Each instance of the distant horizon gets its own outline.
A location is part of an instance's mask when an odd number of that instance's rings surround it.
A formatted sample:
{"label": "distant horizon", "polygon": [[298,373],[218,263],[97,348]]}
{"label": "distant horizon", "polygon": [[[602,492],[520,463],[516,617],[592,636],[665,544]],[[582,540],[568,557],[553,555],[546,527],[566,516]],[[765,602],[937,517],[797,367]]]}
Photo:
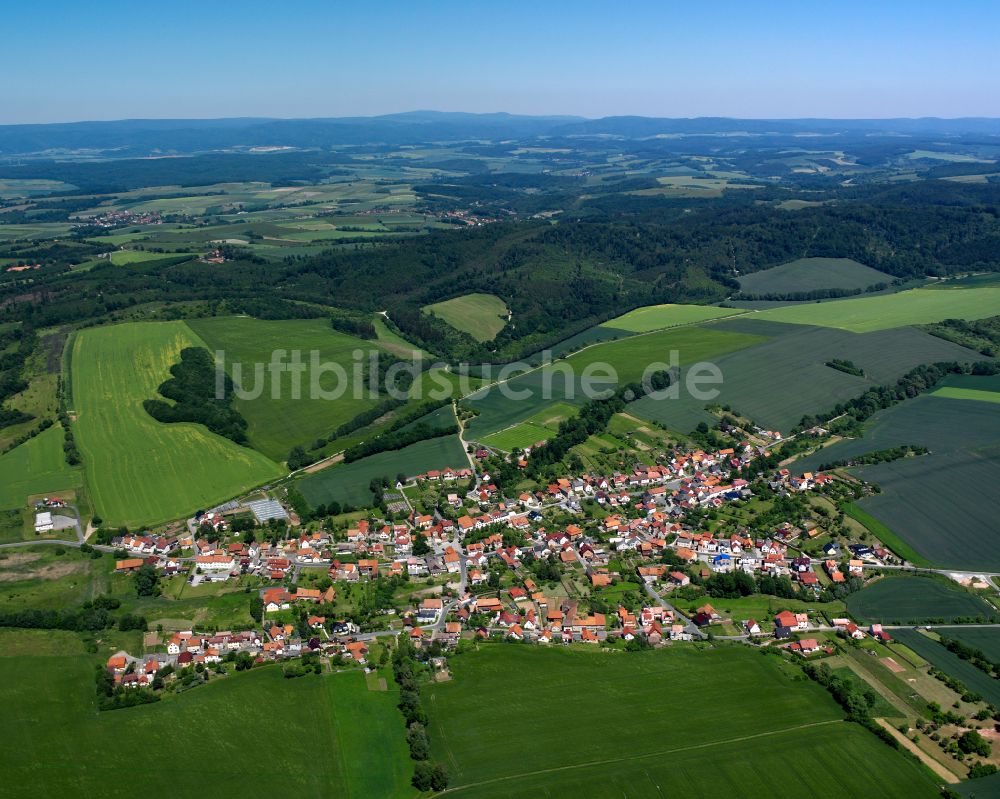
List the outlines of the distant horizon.
{"label": "distant horizon", "polygon": [[388,0],[377,7],[349,0],[330,5],[290,0],[278,12],[262,0],[247,0],[239,7],[179,0],[168,8],[109,0],[87,5],[67,0],[47,0],[8,9],[0,124],[45,124],[77,120],[194,119],[268,116],[283,119],[384,115],[395,108],[462,108],[474,113],[502,107],[520,115],[626,116],[696,118],[717,115],[750,119],[992,118],[1000,115],[1000,56],[994,33],[1000,26],[1000,5],[986,0],[968,0],[955,8],[890,0],[877,4],[844,0],[831,15],[829,8],[767,0],[754,4],[717,0],[695,6],[640,1],[621,8],[589,0],[567,5],[512,1],[499,5],[474,7],[449,0],[424,5]]}
{"label": "distant horizon", "polygon": [[955,122],[967,120],[1000,121],[1000,113],[993,115],[966,115],[948,116],[931,114],[878,116],[837,115],[823,116],[812,115],[800,116],[754,116],[718,113],[695,115],[680,115],[625,113],[590,115],[567,113],[523,113],[503,111],[473,111],[421,108],[368,114],[323,115],[300,115],[286,116],[262,114],[238,114],[219,116],[174,116],[96,117],[39,121],[0,122],[0,127],[129,123],[256,121],[263,122],[278,122],[348,120],[371,120],[420,114],[463,115],[474,117],[501,117],[536,119],[562,119],[582,121],[598,121],[608,119],[636,119],[678,121],[718,119],[732,121],[773,122],[857,122],[930,121]]}

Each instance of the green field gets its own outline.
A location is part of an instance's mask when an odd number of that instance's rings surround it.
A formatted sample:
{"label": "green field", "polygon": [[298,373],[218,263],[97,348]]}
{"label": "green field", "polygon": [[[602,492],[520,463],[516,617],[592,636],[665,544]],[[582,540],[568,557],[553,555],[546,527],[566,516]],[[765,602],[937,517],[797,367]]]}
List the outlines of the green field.
{"label": "green field", "polygon": [[934,396],[939,396],[944,398],[970,400],[995,403],[1000,403],[1000,392],[984,390],[972,388],[965,388],[954,386],[943,386],[930,393]]}
{"label": "green field", "polygon": [[646,367],[663,368],[675,351],[679,365],[687,366],[700,361],[711,361],[724,355],[764,341],[764,337],[744,332],[724,330],[714,324],[709,327],[685,327],[658,331],[599,344],[552,364],[512,378],[506,383],[506,393],[493,386],[471,395],[464,401],[480,411],[480,415],[469,423],[469,437],[483,437],[526,420],[557,402],[581,405],[587,400],[583,387],[584,370],[594,390],[615,384],[616,380],[609,380],[605,366],[612,368],[618,383],[640,380]]}
{"label": "green field", "polygon": [[495,295],[480,293],[473,293],[425,306],[423,310],[438,317],[453,327],[470,335],[478,341],[489,341],[494,339],[507,323],[507,307],[505,302]]}
{"label": "green field", "polygon": [[[940,643],[914,629],[893,630],[895,637],[939,669],[961,681],[969,690],[979,694],[990,704],[1000,704],[1000,682],[977,668],[970,662],[960,658]],[[939,631],[950,635],[951,629]]]}
{"label": "green field", "polygon": [[468,467],[468,459],[457,436],[446,436],[418,442],[400,450],[379,453],[348,464],[338,464],[304,477],[297,485],[302,494],[313,507],[333,501],[360,507],[371,505],[373,499],[368,487],[371,480],[376,477],[387,477],[394,481],[398,473],[411,476],[431,470],[451,467],[456,469]]}
{"label": "green field", "polygon": [[[455,795],[462,797],[633,797],[698,796],[794,797],[803,794],[802,780],[788,778],[788,763],[798,763],[808,775],[808,795],[839,797],[857,791],[867,795],[935,796],[934,781],[917,765],[884,745],[860,727],[841,721],[842,712],[819,686],[799,678],[799,669],[747,649],[725,646],[710,651],[676,647],[669,652],[623,653],[493,645],[452,660],[453,680],[425,688],[433,755],[448,767]],[[734,680],[739,689],[727,693],[721,706],[712,699]],[[692,690],[692,674],[700,685],[713,686],[718,692]],[[844,768],[846,763],[866,763],[866,769]]]}
{"label": "green field", "polygon": [[864,622],[877,622],[887,624],[919,624],[934,620],[952,621],[957,617],[991,617],[996,613],[988,604],[975,595],[942,579],[910,576],[892,576],[880,579],[846,598],[847,606],[852,615]]}
{"label": "green field", "polygon": [[637,333],[647,332],[680,325],[700,322],[741,313],[742,311],[714,306],[670,304],[664,304],[639,308],[604,323],[601,327]]}
{"label": "green field", "polygon": [[[274,460],[283,461],[295,445],[308,446],[319,437],[328,435],[341,424],[378,403],[378,399],[367,398],[367,386],[360,386],[353,380],[354,366],[359,363],[367,365],[368,353],[376,349],[370,342],[333,330],[328,319],[282,320],[276,321],[239,317],[219,317],[190,320],[189,325],[212,352],[224,352],[227,372],[235,375],[233,364],[241,364],[241,384],[246,391],[255,384],[253,365],[271,363],[274,352],[286,350],[286,363],[296,350],[306,369],[302,372],[298,398],[294,394],[291,374],[283,375],[279,384],[269,378],[261,381],[262,390],[259,397],[252,399],[237,398],[234,404],[248,422],[248,438],[253,446]],[[333,392],[344,385],[343,397],[325,400],[320,392],[313,395],[312,384],[315,379],[321,392]],[[323,368],[327,364],[337,364],[343,371],[346,383],[330,368]],[[316,353],[317,368],[313,370],[312,353]]]}
{"label": "green field", "polygon": [[822,464],[904,444],[923,445],[931,454],[854,469],[858,477],[881,486],[881,493],[860,500],[859,506],[902,538],[925,559],[944,568],[1000,570],[1000,542],[990,531],[996,529],[994,495],[1000,476],[1000,415],[992,403],[923,395],[876,413],[866,424],[863,438],[844,440],[795,462],[796,472],[815,470]]}
{"label": "green field", "polygon": [[552,438],[556,433],[551,429],[527,422],[523,422],[510,428],[490,435],[483,438],[481,443],[508,452],[516,448],[521,449]]}
{"label": "green field", "polygon": [[27,496],[82,487],[82,473],[80,468],[67,465],[63,450],[63,432],[61,426],[55,425],[0,457],[0,509],[19,508],[24,507]]}
{"label": "green field", "polygon": [[133,250],[119,250],[111,253],[110,258],[111,263],[115,265],[125,265],[172,258],[184,255],[195,257],[196,253],[163,253]]}
{"label": "green field", "polygon": [[64,797],[189,797],[203,796],[209,783],[214,796],[231,797],[273,795],[372,797],[406,797],[415,794],[409,783],[411,763],[403,736],[403,719],[395,707],[396,691],[368,691],[361,671],[286,680],[275,665],[228,677],[155,704],[98,714],[94,708],[93,656],[21,656],[0,657],[0,692],[5,710],[6,743],[0,754],[0,770],[5,775],[0,796],[50,795]]}
{"label": "green field", "polygon": [[1000,628],[992,627],[982,627],[962,626],[937,630],[941,635],[945,637],[959,640],[982,651],[988,659],[994,662],[1000,662]]}
{"label": "green field", "polygon": [[847,258],[802,258],[794,261],[743,276],[739,280],[742,293],[755,295],[776,294],[793,294],[828,289],[842,289],[846,290],[861,289],[880,283],[891,282],[891,276]]}
{"label": "green field", "polygon": [[109,525],[139,526],[165,521],[220,502],[282,473],[277,464],[252,449],[241,447],[194,424],[161,424],[150,417],[142,406],[143,400],[153,397],[183,348],[202,344],[183,322],[125,323],[80,331],[73,342],[71,375],[76,418],[73,428],[84,463],[87,483],[96,513]]}
{"label": "green field", "polygon": [[860,333],[908,325],[926,324],[952,318],[974,320],[995,315],[1000,307],[1000,288],[984,287],[983,288],[915,289],[894,293],[820,303],[807,303],[780,307],[759,312],[754,318],[798,324],[806,324],[844,329]]}
{"label": "green field", "polygon": [[[733,320],[724,320],[712,325],[712,329],[754,332],[774,337],[753,347],[720,357],[715,361],[724,376],[716,404],[726,404],[764,427],[787,433],[806,414],[827,411],[835,405],[860,395],[869,387],[893,382],[910,369],[920,364],[956,360],[974,360],[978,357],[971,351],[911,327],[878,331],[862,334],[827,328],[780,324],[762,321],[757,314]],[[643,398],[629,407],[635,415],[660,422],[670,428],[686,433],[702,421],[712,423],[712,417],[703,409],[706,403],[683,391],[677,399]],[[865,377],[850,375],[825,365],[832,359],[851,360],[864,371]]]}

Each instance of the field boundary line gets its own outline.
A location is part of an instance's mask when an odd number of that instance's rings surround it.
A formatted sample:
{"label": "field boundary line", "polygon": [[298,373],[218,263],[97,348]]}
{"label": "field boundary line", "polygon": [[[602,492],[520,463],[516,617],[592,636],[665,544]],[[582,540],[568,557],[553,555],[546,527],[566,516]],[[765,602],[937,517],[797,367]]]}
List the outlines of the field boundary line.
{"label": "field boundary line", "polygon": [[569,765],[559,766],[517,774],[507,775],[477,782],[469,783],[442,790],[438,795],[458,792],[464,790],[516,779],[583,768],[621,763],[736,743],[793,732],[799,730],[835,724],[845,723],[846,719],[832,719],[824,721],[807,723],[787,728],[732,738],[695,744],[687,746],[645,753],[578,763]]}

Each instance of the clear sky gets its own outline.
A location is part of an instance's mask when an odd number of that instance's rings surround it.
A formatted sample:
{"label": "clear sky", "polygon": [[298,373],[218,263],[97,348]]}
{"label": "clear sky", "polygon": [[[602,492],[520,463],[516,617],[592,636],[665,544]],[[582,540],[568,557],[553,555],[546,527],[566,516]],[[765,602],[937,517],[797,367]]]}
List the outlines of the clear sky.
{"label": "clear sky", "polygon": [[544,2],[394,0],[302,2],[298,0],[119,2],[111,0],[36,0],[8,4],[0,18],[3,31],[0,73],[0,124],[98,119],[251,116],[298,117],[365,115],[421,109],[538,114],[777,117],[1000,116],[1000,1],[977,0],[949,3],[920,0],[843,0],[836,2],[745,0],[738,2]]}

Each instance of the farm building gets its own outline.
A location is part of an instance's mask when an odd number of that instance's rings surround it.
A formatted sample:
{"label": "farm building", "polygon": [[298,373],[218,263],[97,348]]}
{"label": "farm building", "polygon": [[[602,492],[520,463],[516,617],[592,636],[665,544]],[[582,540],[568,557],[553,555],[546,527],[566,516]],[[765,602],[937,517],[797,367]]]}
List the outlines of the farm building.
{"label": "farm building", "polygon": [[53,530],[53,525],[51,513],[46,511],[47,512],[40,512],[36,514],[35,527],[36,533],[48,532]]}

